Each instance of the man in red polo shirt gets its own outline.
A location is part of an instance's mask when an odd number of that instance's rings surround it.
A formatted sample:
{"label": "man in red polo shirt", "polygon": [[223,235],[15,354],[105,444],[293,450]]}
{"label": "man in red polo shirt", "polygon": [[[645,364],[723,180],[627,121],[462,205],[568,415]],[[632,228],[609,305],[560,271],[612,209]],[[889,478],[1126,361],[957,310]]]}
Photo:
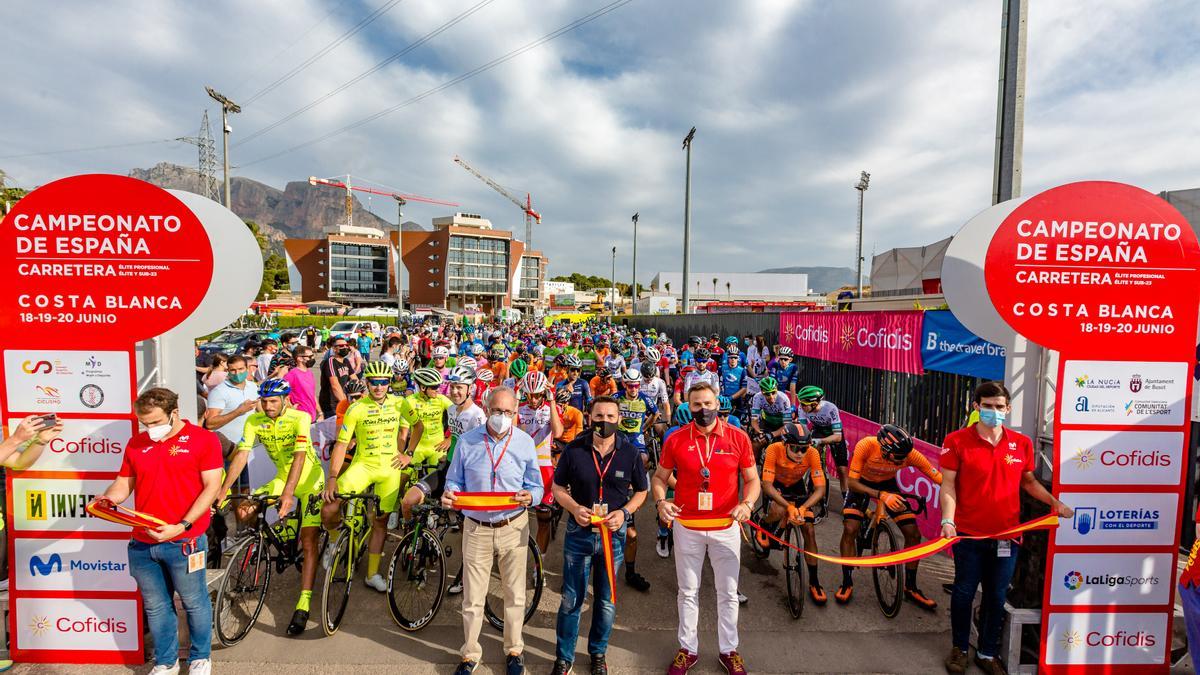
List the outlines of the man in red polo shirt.
{"label": "man in red polo shirt", "polygon": [[[669,526],[674,522],[674,554],[677,576],[678,637],[680,648],[668,670],[668,675],[685,675],[698,660],[698,601],[702,570],[706,554],[714,571],[718,616],[719,661],[729,674],[747,673],[738,651],[738,587],[741,543],[739,523],[749,520],[753,504],[759,499],[760,484],[750,440],[746,433],[719,420],[718,388],[704,381],[693,384],[686,392],[692,423],[673,432],[663,447],[658,467],[652,479],[652,488],[660,520]],[[677,479],[673,501],[666,499],[667,483],[674,470]],[[739,495],[739,472],[745,490]]]}
{"label": "man in red polo shirt", "polygon": [[[1001,382],[985,382],[975,390],[972,407],[979,413],[979,422],[946,436],[940,460],[943,479],[941,490],[942,536],[993,534],[1019,525],[1020,489],[1048,505],[1061,517],[1072,517],[1073,510],[1053,497],[1034,477],[1035,455],[1031,438],[1003,426],[1009,408],[1010,394]],[[946,671],[953,673],[966,672],[972,605],[976,590],[982,582],[981,623],[975,663],[986,673],[1005,673],[996,659],[1003,625],[1005,596],[1015,569],[1019,540],[959,540],[953,545],[955,577],[951,603],[952,651],[945,661]]]}
{"label": "man in red polo shirt", "polygon": [[135,493],[135,509],[168,523],[156,528],[134,528],[128,550],[130,571],[142,595],[149,627],[154,639],[156,664],[151,675],[174,675],[179,672],[177,619],[172,598],[172,589],[179,594],[187,616],[190,640],[188,673],[195,675],[209,675],[211,669],[212,606],[207,591],[205,564],[210,509],[219,491],[223,466],[221,445],[216,434],[181,419],[177,395],[166,388],[151,388],[137,398],[134,408],[139,421],[147,429],[129,440],[118,476],[102,496],[118,505]]}

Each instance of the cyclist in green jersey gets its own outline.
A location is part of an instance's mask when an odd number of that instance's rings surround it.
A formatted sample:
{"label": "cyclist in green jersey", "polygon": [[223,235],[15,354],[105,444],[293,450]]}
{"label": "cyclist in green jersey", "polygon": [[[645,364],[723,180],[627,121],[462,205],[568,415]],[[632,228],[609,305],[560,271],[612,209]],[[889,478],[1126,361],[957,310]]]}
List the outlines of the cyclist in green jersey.
{"label": "cyclist in green jersey", "polygon": [[[277,468],[276,476],[255,490],[254,494],[279,496],[278,508],[281,520],[295,507],[300,509],[300,542],[304,553],[300,596],[286,632],[291,636],[299,636],[306,628],[317,565],[317,548],[320,523],[320,495],[325,483],[325,476],[311,444],[311,417],[307,413],[291,407],[287,398],[291,391],[290,384],[283,379],[268,379],[259,386],[259,400],[261,411],[250,414],[245,423],[242,439],[232,460],[221,494],[226,494],[246,465],[250,449],[260,442]],[[246,500],[237,507],[236,516],[242,525],[248,525],[256,515],[257,505]]]}
{"label": "cyclist in green jersey", "polygon": [[[412,463],[423,467],[418,472],[434,474],[427,479],[436,485],[418,483],[409,488],[405,494],[401,506],[403,519],[406,524],[411,520],[412,509],[429,495],[440,499],[441,485],[450,457],[448,453],[455,437],[445,434],[443,417],[447,409],[470,400],[470,393],[475,381],[475,371],[465,366],[456,366],[449,374],[449,386],[454,399],[436,393],[443,381],[441,374],[430,368],[422,368],[413,373],[414,382],[422,391],[406,398],[402,407],[403,422],[410,426],[409,452],[412,456]],[[430,428],[436,430],[436,436],[428,433]]]}
{"label": "cyclist in green jersey", "polygon": [[[390,394],[392,369],[383,361],[374,361],[367,364],[364,373],[368,393],[350,406],[345,415],[330,458],[330,475],[339,477],[327,484],[323,494],[325,505],[322,510],[322,520],[326,530],[332,534],[341,523],[341,500],[336,498],[337,493],[362,493],[373,485],[379,504],[368,548],[368,565],[366,585],[380,592],[387,592],[387,584],[378,571],[390,513],[396,508],[402,483],[400,468],[409,464],[409,456],[399,451],[403,446],[401,405],[402,399]],[[347,470],[341,473],[348,445],[353,438],[356,444],[355,454]]]}

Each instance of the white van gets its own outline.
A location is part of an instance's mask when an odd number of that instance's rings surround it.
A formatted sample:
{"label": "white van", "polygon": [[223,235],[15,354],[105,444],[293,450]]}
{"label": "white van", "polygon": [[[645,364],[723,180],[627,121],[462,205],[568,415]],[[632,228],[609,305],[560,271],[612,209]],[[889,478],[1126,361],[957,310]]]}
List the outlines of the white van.
{"label": "white van", "polygon": [[377,342],[382,336],[382,327],[378,322],[372,321],[339,321],[330,327],[330,337],[343,338],[349,340],[356,339],[359,331],[364,330],[373,335]]}

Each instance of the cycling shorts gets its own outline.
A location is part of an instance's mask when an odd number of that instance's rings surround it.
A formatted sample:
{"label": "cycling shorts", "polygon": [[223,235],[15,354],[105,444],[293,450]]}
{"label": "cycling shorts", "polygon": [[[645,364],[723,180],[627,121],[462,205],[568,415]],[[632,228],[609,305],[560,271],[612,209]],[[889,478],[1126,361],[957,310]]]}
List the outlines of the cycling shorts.
{"label": "cycling shorts", "polygon": [[[846,500],[843,512],[844,520],[863,521],[871,498],[866,493],[851,492]],[[888,509],[888,515],[899,525],[910,523],[915,523],[916,516],[912,511],[908,500],[904,500],[902,508],[898,510]],[[859,481],[864,485],[877,490],[900,494],[901,490],[896,481],[892,479],[885,481],[876,482],[870,481]]]}
{"label": "cycling shorts", "polygon": [[353,461],[337,480],[337,492],[358,494],[364,492],[373,485],[375,494],[379,499],[380,512],[386,514],[392,512],[396,507],[403,481],[401,472],[391,466],[390,458],[385,457],[382,462]]}
{"label": "cycling shorts", "polygon": [[[324,488],[323,480],[314,486],[312,492],[300,492],[299,486],[295,495],[296,502],[293,509],[301,512],[301,527],[318,527],[322,525],[321,514],[321,493]],[[277,496],[281,495],[286,484],[286,475],[278,475],[252,492],[256,495],[272,495]]]}
{"label": "cycling shorts", "polygon": [[833,458],[835,466],[840,467],[847,467],[849,463],[848,458],[848,445],[843,441],[837,443],[826,445],[822,444],[821,448],[828,448]]}
{"label": "cycling shorts", "polygon": [[[800,506],[803,502],[807,500],[811,493],[808,484],[806,480],[801,479],[789,486],[786,486],[777,481],[773,481],[772,484],[785,500],[796,506]],[[815,518],[810,508],[808,515],[805,518],[805,522],[811,524],[815,524]]]}
{"label": "cycling shorts", "polygon": [[449,463],[443,460],[436,469],[428,472],[419,479],[413,486],[419,489],[427,498],[431,497],[440,500],[444,490],[445,482]]}

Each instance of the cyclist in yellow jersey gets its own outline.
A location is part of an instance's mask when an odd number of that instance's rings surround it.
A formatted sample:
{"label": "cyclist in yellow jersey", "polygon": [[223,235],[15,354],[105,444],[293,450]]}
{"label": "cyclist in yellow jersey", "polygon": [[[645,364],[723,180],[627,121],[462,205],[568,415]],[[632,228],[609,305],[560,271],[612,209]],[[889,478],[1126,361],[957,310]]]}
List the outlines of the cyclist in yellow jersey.
{"label": "cyclist in yellow jersey", "polygon": [[[245,422],[242,439],[232,460],[221,494],[234,484],[247,463],[248,451],[258,443],[262,444],[277,468],[277,476],[255,490],[254,494],[279,496],[278,509],[282,520],[295,507],[301,509],[299,541],[304,552],[300,597],[286,631],[289,636],[301,635],[306,628],[317,563],[317,542],[321,521],[319,507],[325,476],[311,444],[311,416],[290,406],[287,397],[292,392],[289,383],[281,379],[268,379],[259,386],[259,400],[261,411],[251,414]],[[239,504],[236,516],[244,526],[256,516],[257,505],[247,501]]]}
{"label": "cyclist in yellow jersey", "polygon": [[413,372],[413,382],[417,392],[403,399],[401,410],[404,428],[409,429],[420,423],[423,431],[420,437],[409,439],[409,446],[414,464],[434,464],[443,459],[450,444],[450,439],[445,433],[444,417],[447,409],[453,405],[451,399],[439,392],[445,381],[442,373],[432,368],[420,368]]}
{"label": "cyclist in yellow jersey", "polygon": [[[339,477],[326,486],[323,495],[325,502],[321,515],[325,528],[332,533],[341,523],[341,500],[336,498],[336,493],[362,493],[372,486],[379,501],[379,513],[375,514],[374,525],[368,547],[367,585],[380,592],[387,592],[387,583],[378,572],[389,515],[396,507],[402,483],[400,468],[408,464],[410,458],[402,452],[404,427],[400,410],[401,399],[390,394],[392,370],[384,361],[374,361],[366,365],[364,372],[368,394],[350,406],[346,413],[330,458],[330,475]],[[356,442],[355,454],[348,469],[339,475],[351,438]]]}

